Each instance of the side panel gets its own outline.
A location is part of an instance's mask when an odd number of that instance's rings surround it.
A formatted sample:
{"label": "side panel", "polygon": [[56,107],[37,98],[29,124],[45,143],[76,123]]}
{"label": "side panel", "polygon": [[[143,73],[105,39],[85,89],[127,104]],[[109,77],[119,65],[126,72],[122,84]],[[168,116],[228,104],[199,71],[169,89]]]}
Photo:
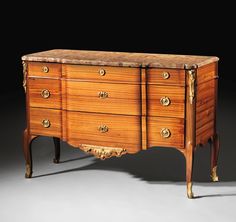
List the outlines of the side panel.
{"label": "side panel", "polygon": [[209,138],[215,134],[215,130],[216,126],[215,122],[216,112],[216,106],[217,94],[218,82],[217,63],[213,63],[202,67],[198,69],[197,84],[196,107],[196,143],[199,144],[204,144],[208,142]]}

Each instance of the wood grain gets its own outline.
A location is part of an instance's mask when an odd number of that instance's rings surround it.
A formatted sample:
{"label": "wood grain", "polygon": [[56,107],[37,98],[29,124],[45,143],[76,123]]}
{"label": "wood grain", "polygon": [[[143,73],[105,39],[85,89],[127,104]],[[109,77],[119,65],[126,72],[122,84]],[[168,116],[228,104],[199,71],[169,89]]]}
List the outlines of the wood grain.
{"label": "wood grain", "polygon": [[[31,77],[43,77],[47,78],[49,77],[53,78],[57,78],[61,77],[61,64],[53,63],[49,63],[33,62],[29,62],[28,65],[28,76]],[[48,67],[48,71],[49,70],[47,73],[43,72],[43,67]]]}
{"label": "wood grain", "polygon": [[203,145],[208,143],[210,138],[211,138],[213,134],[214,136],[214,125],[212,121],[211,120],[208,124],[207,126],[207,124],[202,127],[197,131],[196,138],[196,142],[197,144],[201,144]]}
{"label": "wood grain", "polygon": [[[139,151],[141,148],[141,131],[140,124],[141,124],[139,116],[128,116],[118,115],[86,113],[84,112],[77,112],[67,111],[67,125],[65,126],[67,131],[67,141],[71,144],[76,145],[83,144],[87,144],[101,146],[105,146],[125,148],[128,152],[133,153]],[[104,133],[99,131],[99,127],[103,125],[108,126],[108,131]]]}
{"label": "wood grain", "polygon": [[[185,101],[185,89],[184,87],[180,87],[155,85],[148,85],[147,89],[148,97],[148,115],[151,116],[175,117],[180,118],[184,118],[184,114],[185,106],[184,107]],[[170,105],[166,106],[163,106],[160,101],[162,97],[168,97],[170,100]]]}
{"label": "wood grain", "polygon": [[[214,121],[211,120],[208,122],[198,129],[197,128],[196,135],[198,138],[199,134],[201,139],[206,139],[203,137],[206,137],[203,135],[207,135],[207,132],[211,132],[215,131],[213,129],[214,125]],[[206,138],[209,139],[210,139],[210,137]],[[209,135],[212,136],[212,135],[213,134]],[[202,136],[203,138],[201,138]]]}
{"label": "wood grain", "polygon": [[[209,70],[209,67],[202,70],[207,70],[209,71],[209,76],[211,76],[211,79],[208,78],[206,82],[206,78],[203,79],[201,83],[197,85],[197,89],[196,108],[196,138],[197,144],[203,144],[207,143],[209,139],[213,136],[214,136],[214,131],[215,125],[214,127],[215,117],[215,99],[216,95],[215,90],[215,81],[217,81],[214,77],[215,75],[215,67],[213,64],[210,68],[214,69],[214,70]],[[201,73],[199,73],[198,76],[201,76]],[[203,74],[205,75],[205,71]]]}
{"label": "wood grain", "polygon": [[[35,107],[50,108],[60,109],[61,107],[61,97],[60,80],[51,79],[33,78],[29,78],[27,83],[28,85],[29,102],[29,106]],[[43,98],[41,94],[43,90],[47,89],[50,92],[50,96],[47,98]]]}
{"label": "wood grain", "polygon": [[205,111],[211,107],[213,107],[215,103],[215,99],[212,97],[208,97],[200,101],[196,104],[197,113],[201,113],[201,112]]}
{"label": "wood grain", "polygon": [[[176,118],[149,117],[147,118],[148,134],[148,147],[158,146],[169,147],[173,147],[180,148],[180,149],[184,148],[184,119]],[[162,128],[167,128],[171,131],[171,136],[168,138],[163,138],[160,133]]]}
{"label": "wood grain", "polygon": [[[93,66],[73,65],[63,64],[62,67],[62,75],[64,78],[73,79],[77,79],[89,81],[89,80],[103,82],[114,82],[114,80],[117,84],[119,82],[124,83],[128,82],[133,82],[139,83],[140,81],[140,69],[138,68],[117,67],[113,67],[107,66],[108,67],[100,66]],[[104,75],[100,75],[99,71],[104,69],[105,73]]]}
{"label": "wood grain", "polygon": [[216,70],[215,72],[217,65],[217,63],[211,63],[211,64],[201,67],[198,69],[198,73],[197,84],[201,84],[208,81],[213,79],[217,77],[218,77],[218,73],[216,73]]}
{"label": "wood grain", "polygon": [[[185,84],[185,71],[180,69],[160,69],[150,68],[152,69],[148,69],[148,73],[147,76],[148,76],[147,80],[149,84],[158,84],[173,85],[177,85],[184,86]],[[170,76],[168,79],[164,79],[163,76],[163,72],[168,72]]]}
{"label": "wood grain", "polygon": [[[67,109],[66,111],[67,105],[67,81],[61,81],[61,90],[62,104],[61,102],[62,110],[62,126],[66,126],[67,124]],[[65,141],[66,141],[67,137],[67,128],[66,128],[62,130],[62,140]]]}
{"label": "wood grain", "polygon": [[141,129],[142,135],[142,149],[145,150],[146,150],[148,146],[147,141],[147,86],[146,82],[147,74],[147,70],[145,69],[141,69],[141,119],[142,125]]}
{"label": "wood grain", "polygon": [[[62,130],[61,121],[61,110],[48,109],[36,108],[30,108],[30,130],[30,134],[46,136],[49,136],[61,138],[61,128]],[[44,119],[48,119],[49,120],[51,124],[49,128],[44,128],[42,124],[42,122]]]}
{"label": "wood grain", "polygon": [[[72,81],[62,80],[66,82],[66,92],[62,92],[66,94],[66,106],[64,107],[66,110],[77,111],[93,112],[106,113],[120,114],[135,115],[140,115],[141,108],[140,107],[140,85],[130,84],[115,84],[103,83],[89,82]],[[100,92],[104,92],[108,93],[108,98],[100,98],[99,95]]]}
{"label": "wood grain", "polygon": [[197,113],[196,118],[196,130],[197,130],[207,124],[209,124],[209,122],[214,121],[215,112],[214,107],[214,106],[210,107],[208,108],[210,109],[206,109],[201,112]]}
{"label": "wood grain", "polygon": [[197,97],[196,95],[197,101],[197,105],[196,103],[197,107],[198,107],[202,105],[206,105],[207,104],[209,100],[214,99],[215,95],[215,88],[214,90],[215,86],[215,79],[211,79],[213,80],[208,81],[203,84],[199,84],[197,87]]}

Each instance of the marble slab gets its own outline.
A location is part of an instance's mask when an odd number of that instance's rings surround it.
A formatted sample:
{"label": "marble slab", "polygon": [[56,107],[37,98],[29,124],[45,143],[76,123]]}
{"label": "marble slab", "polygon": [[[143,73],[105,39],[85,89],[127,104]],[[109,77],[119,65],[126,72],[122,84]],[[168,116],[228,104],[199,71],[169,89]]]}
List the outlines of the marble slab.
{"label": "marble slab", "polygon": [[86,65],[109,66],[132,67],[142,67],[165,68],[169,68],[188,69],[200,67],[211,63],[219,60],[219,58],[214,56],[205,56],[183,55],[159,54],[138,53],[116,52],[95,51],[73,50],[57,49],[45,51],[26,55],[22,57],[22,61],[46,62],[59,63],[71,64]]}

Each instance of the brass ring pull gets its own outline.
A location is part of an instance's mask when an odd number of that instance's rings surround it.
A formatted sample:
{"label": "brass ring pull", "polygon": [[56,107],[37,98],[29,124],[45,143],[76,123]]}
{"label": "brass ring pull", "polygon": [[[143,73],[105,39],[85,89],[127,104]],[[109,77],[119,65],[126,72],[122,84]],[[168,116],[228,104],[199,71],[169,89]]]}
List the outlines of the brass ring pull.
{"label": "brass ring pull", "polygon": [[49,120],[48,119],[44,119],[42,122],[43,127],[45,128],[49,128],[51,124]]}
{"label": "brass ring pull", "polygon": [[168,79],[170,76],[169,72],[163,72],[162,75],[163,79]]}
{"label": "brass ring pull", "polygon": [[171,135],[171,133],[169,129],[167,128],[162,128],[160,133],[163,138],[169,138]]}
{"label": "brass ring pull", "polygon": [[101,125],[102,126],[99,126],[98,130],[100,131],[98,132],[104,133],[108,132],[108,127],[105,125]]}
{"label": "brass ring pull", "polygon": [[45,99],[49,98],[50,96],[50,91],[46,89],[45,89],[41,91],[41,96]]}
{"label": "brass ring pull", "polygon": [[107,73],[106,72],[104,69],[100,69],[99,72],[100,75],[103,76]]}
{"label": "brass ring pull", "polygon": [[99,98],[103,99],[108,98],[108,94],[109,93],[105,92],[102,91],[98,93]]}
{"label": "brass ring pull", "polygon": [[42,69],[42,70],[44,73],[48,73],[49,72],[49,68],[47,66],[43,66]]}
{"label": "brass ring pull", "polygon": [[166,97],[162,97],[160,100],[161,105],[164,106],[169,106],[170,104],[170,99],[169,98],[165,96]]}

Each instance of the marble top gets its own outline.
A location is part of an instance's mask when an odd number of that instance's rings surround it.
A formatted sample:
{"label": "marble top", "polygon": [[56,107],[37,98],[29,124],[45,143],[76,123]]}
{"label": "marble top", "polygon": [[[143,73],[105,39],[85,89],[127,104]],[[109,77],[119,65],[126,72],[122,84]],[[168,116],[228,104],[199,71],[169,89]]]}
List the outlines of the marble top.
{"label": "marble top", "polygon": [[21,58],[25,61],[44,62],[61,63],[74,64],[87,65],[110,66],[133,67],[145,67],[166,68],[170,68],[187,69],[200,67],[219,60],[219,58],[212,56],[205,56],[183,55],[159,54],[137,53],[117,52],[95,51],[73,50],[55,49],[53,50],[45,51],[26,55]]}

